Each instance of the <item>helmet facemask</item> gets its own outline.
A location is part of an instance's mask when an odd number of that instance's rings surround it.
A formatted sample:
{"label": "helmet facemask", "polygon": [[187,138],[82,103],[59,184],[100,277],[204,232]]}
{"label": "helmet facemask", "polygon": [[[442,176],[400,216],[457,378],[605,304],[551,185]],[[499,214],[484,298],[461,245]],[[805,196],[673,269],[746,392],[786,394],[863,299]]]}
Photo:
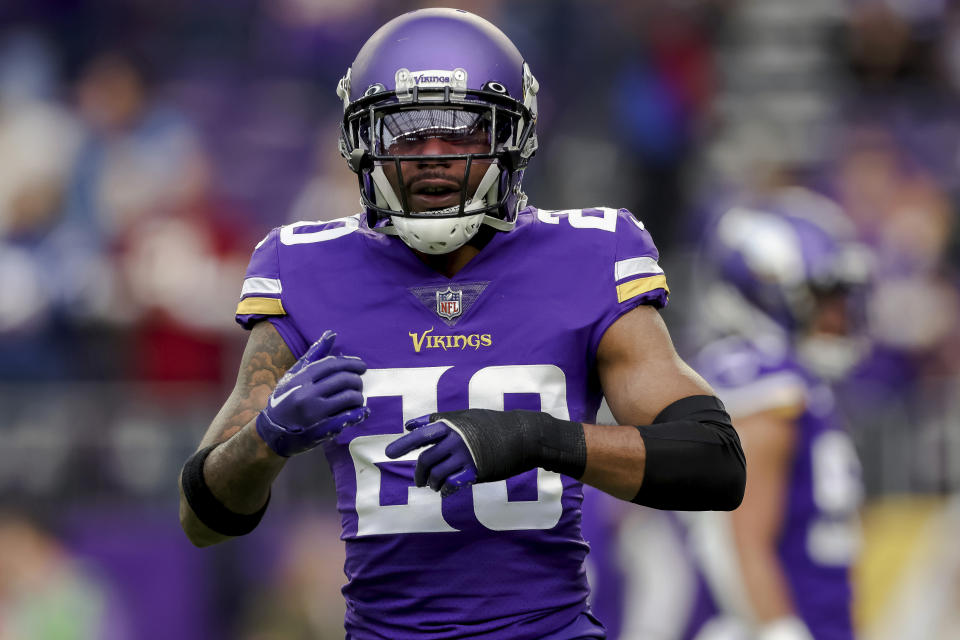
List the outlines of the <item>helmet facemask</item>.
{"label": "helmet facemask", "polygon": [[[348,102],[350,73],[341,81],[339,92],[344,99],[345,113],[341,128],[341,152],[358,176],[362,200],[370,228],[401,237],[412,248],[431,254],[448,253],[467,243],[483,223],[505,232],[513,228],[518,210],[525,206],[526,198],[519,187],[526,164],[536,149],[536,82],[524,64],[526,101],[522,102],[509,96],[503,84],[488,81],[480,90],[466,89],[466,72],[460,68],[437,79],[401,69],[396,72],[397,91],[388,91],[381,85],[372,85],[357,101]],[[426,148],[443,149],[444,153],[423,153]]]}

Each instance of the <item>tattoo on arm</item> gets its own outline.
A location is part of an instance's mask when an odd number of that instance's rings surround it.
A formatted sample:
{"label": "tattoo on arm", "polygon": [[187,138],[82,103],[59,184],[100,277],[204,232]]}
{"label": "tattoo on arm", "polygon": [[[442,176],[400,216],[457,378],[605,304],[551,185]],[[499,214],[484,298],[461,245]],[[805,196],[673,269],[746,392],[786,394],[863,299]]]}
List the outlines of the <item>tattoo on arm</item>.
{"label": "tattoo on arm", "polygon": [[225,441],[242,429],[266,406],[269,396],[282,376],[294,363],[296,359],[275,328],[265,320],[254,327],[244,353],[235,387],[208,430],[198,448]]}
{"label": "tattoo on arm", "polygon": [[[272,482],[284,465],[284,459],[271,458],[268,448],[256,435],[255,430],[243,428],[251,423],[266,404],[271,393],[282,376],[292,366],[296,359],[276,330],[269,322],[261,322],[253,328],[243,355],[235,387],[203,437],[198,449],[217,443],[224,443],[211,453],[204,466],[205,481],[213,494],[228,508],[238,513],[256,513],[266,501]],[[189,539],[199,547],[220,542],[230,537],[211,530],[198,519],[188,504],[180,486],[180,522]]]}

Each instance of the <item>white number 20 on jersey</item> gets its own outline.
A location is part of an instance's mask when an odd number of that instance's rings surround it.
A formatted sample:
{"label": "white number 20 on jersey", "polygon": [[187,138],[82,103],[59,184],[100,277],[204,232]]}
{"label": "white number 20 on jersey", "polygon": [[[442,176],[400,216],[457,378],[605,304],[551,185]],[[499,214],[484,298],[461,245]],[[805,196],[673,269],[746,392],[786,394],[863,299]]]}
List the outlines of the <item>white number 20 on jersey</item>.
{"label": "white number 20 on jersey", "polygon": [[[358,517],[358,536],[384,534],[456,531],[443,517],[441,496],[428,487],[408,487],[406,505],[380,505],[382,477],[377,463],[390,461],[385,452],[386,445],[403,435],[399,431],[395,434],[360,436],[355,438],[348,444],[356,475],[356,510]],[[475,517],[482,525],[492,530],[549,529],[558,523],[562,513],[562,479],[558,473],[537,469],[537,500],[512,502],[508,499],[506,481],[477,484],[472,486]],[[562,370],[553,365],[512,365],[486,367],[476,372],[469,381],[468,395],[470,408],[503,409],[505,393],[538,393],[541,399],[541,410],[561,419],[569,419],[566,397],[566,381]],[[437,411],[438,387],[442,376],[451,366],[413,368],[371,369],[364,374],[364,393],[366,397],[401,397],[403,424],[409,419]],[[411,453],[400,460],[415,460],[420,450]]]}

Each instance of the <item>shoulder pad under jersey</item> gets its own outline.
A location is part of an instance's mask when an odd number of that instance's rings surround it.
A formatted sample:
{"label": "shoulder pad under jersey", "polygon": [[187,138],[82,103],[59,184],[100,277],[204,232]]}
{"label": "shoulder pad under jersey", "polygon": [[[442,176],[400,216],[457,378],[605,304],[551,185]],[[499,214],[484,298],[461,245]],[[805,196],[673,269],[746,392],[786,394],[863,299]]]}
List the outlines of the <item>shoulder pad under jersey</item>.
{"label": "shoulder pad under jersey", "polygon": [[[604,207],[582,209],[560,210],[536,210],[538,223],[576,230],[570,233],[570,237],[582,241],[577,243],[582,250],[597,250],[599,259],[611,261],[606,267],[611,278],[613,287],[610,293],[615,296],[617,305],[622,305],[628,309],[641,304],[648,304],[662,309],[668,302],[669,290],[663,270],[658,264],[659,254],[651,236],[642,223],[629,210]],[[591,239],[581,230],[597,230]]]}
{"label": "shoulder pad under jersey", "polygon": [[811,381],[794,359],[789,345],[780,336],[766,335],[748,339],[741,336],[730,336],[711,343],[700,352],[694,362],[694,367],[712,385],[732,416],[745,416],[767,411],[774,411],[788,417],[799,415],[807,406],[811,390]]}

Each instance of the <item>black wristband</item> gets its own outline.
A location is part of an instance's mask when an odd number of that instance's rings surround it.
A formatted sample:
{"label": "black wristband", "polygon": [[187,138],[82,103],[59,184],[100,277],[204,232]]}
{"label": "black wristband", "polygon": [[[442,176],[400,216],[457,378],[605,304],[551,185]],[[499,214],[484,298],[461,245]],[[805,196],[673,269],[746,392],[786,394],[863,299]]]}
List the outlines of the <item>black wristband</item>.
{"label": "black wristband", "polygon": [[636,503],[660,509],[679,510],[731,510],[737,507],[742,499],[745,482],[745,459],[737,434],[721,401],[717,397],[702,395],[683,398],[666,407],[654,420],[652,425],[636,427],[642,436],[646,452],[644,475],[640,489],[632,501]]}
{"label": "black wristband", "polygon": [[181,482],[185,498],[198,519],[212,531],[228,536],[243,536],[254,530],[261,520],[269,504],[270,495],[260,510],[252,514],[239,514],[230,510],[217,499],[206,484],[203,473],[204,462],[209,455],[218,445],[214,444],[196,452],[184,464],[181,475]]}

